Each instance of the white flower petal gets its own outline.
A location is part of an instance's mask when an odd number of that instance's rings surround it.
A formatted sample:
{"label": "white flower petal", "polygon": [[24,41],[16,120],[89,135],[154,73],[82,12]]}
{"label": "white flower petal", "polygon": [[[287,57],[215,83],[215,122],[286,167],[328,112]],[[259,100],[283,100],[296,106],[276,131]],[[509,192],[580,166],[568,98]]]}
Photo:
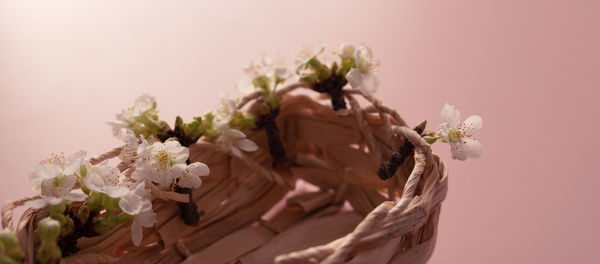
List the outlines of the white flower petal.
{"label": "white flower petal", "polygon": [[185,163],[180,163],[172,166],[169,173],[169,177],[171,180],[172,181],[179,178],[183,175],[185,170],[187,166]]}
{"label": "white flower petal", "polygon": [[[133,117],[134,117],[132,108],[125,108],[127,109],[122,109],[121,113],[117,114],[116,115],[116,119],[125,122],[134,122]],[[125,124],[125,125],[129,126],[126,124]]]}
{"label": "white flower petal", "polygon": [[141,223],[134,221],[131,226],[130,228],[130,232],[132,240],[132,242],[135,246],[139,246],[141,243],[143,236],[143,232]]}
{"label": "white flower petal", "polygon": [[138,140],[134,132],[130,129],[126,128],[121,128],[123,129],[120,129],[119,137],[118,138],[122,140],[126,145],[126,148],[133,151],[137,150],[138,144],[139,146]]}
{"label": "white flower petal", "polygon": [[451,149],[451,157],[456,160],[463,160],[463,161],[467,159],[467,156],[465,152],[461,143],[450,143]]}
{"label": "white flower petal", "polygon": [[236,141],[235,141],[234,145],[241,150],[248,152],[252,152],[258,150],[259,148],[253,141],[243,138],[245,139],[240,139]]}
{"label": "white flower petal", "polygon": [[362,74],[359,69],[353,68],[346,74],[346,79],[351,87],[354,88],[360,88],[361,84],[361,76]]}
{"label": "white flower petal", "polygon": [[452,105],[450,105],[446,103],[443,108],[441,113],[441,117],[442,121],[448,123],[450,127],[457,128],[460,124],[460,112]]}
{"label": "white flower petal", "polygon": [[45,180],[42,185],[44,189],[45,196],[50,197],[48,196],[59,197],[64,197],[68,193],[69,193],[76,183],[76,177],[72,175],[67,175],[69,176],[64,176],[57,178]]}
{"label": "white flower petal", "polygon": [[355,58],[357,62],[361,60],[362,59],[369,61],[372,61],[373,59],[373,53],[370,47],[363,45],[356,49],[356,58]]}
{"label": "white flower petal", "polygon": [[227,138],[236,139],[246,138],[246,135],[242,132],[240,130],[234,129],[228,127],[224,127],[222,130],[222,132]]}
{"label": "white flower petal", "polygon": [[143,168],[144,168],[143,165],[141,166],[136,168],[132,174],[131,177],[133,179],[137,182],[145,181],[146,180],[150,180],[145,172]]}
{"label": "white flower petal", "polygon": [[379,84],[379,81],[377,76],[371,72],[367,72],[369,73],[362,74],[361,83],[361,87],[360,85],[361,90],[367,94],[371,94],[376,92],[378,88]]}
{"label": "white flower petal", "polygon": [[64,201],[63,197],[51,197],[53,196],[44,198],[46,202],[47,202],[49,206],[52,206],[60,204]]}
{"label": "white flower petal", "polygon": [[141,210],[143,205],[143,201],[144,201],[141,197],[135,194],[131,193],[121,197],[119,201],[119,206],[123,212],[128,213],[126,214],[134,215],[138,214]]}
{"label": "white flower petal", "polygon": [[286,67],[276,67],[274,70],[274,75],[279,78],[284,80],[289,78],[293,75],[292,74]]}
{"label": "white flower petal", "polygon": [[70,191],[77,183],[78,178],[74,175],[67,175],[61,183],[60,186],[66,190]]}
{"label": "white flower petal", "polygon": [[82,193],[71,192],[71,193],[66,194],[64,197],[65,200],[80,202],[85,200],[88,196],[86,194]]}
{"label": "white flower petal", "polygon": [[155,98],[149,95],[145,94],[135,99],[132,114],[135,116],[139,116],[143,114],[145,112],[153,108],[156,103],[156,102]]}
{"label": "white flower petal", "polygon": [[483,148],[481,144],[477,141],[473,139],[469,138],[462,138],[460,142],[455,142],[450,144],[451,146],[451,153],[453,159],[461,160],[465,160],[468,158],[479,158],[483,153]]}
{"label": "white flower petal", "polygon": [[70,156],[65,159],[65,166],[63,170],[63,174],[68,175],[74,174],[75,172],[79,171],[81,165],[85,157],[86,153],[86,152],[82,150]]}
{"label": "white flower petal", "polygon": [[206,164],[199,162],[195,162],[189,165],[188,165],[187,169],[190,174],[192,174],[200,176],[205,176],[210,174],[210,170],[209,168]]}
{"label": "white flower petal", "polygon": [[143,173],[147,174],[146,175],[146,178],[152,181],[157,183],[161,186],[165,187],[171,184],[171,180],[170,175],[169,176],[170,171],[169,167],[156,167],[150,162],[146,162],[144,166]]}
{"label": "white flower petal", "polygon": [[[184,151],[184,147],[181,146],[180,142],[173,140],[169,141],[168,141],[163,144],[165,149],[170,153],[178,153]],[[161,144],[162,143],[157,142],[154,146],[162,147]]]}
{"label": "white flower petal", "polygon": [[202,185],[202,181],[200,177],[198,175],[186,174],[179,178],[178,185],[184,188],[197,188],[201,186]]}
{"label": "white flower petal", "polygon": [[25,202],[25,205],[33,209],[39,209],[43,208],[48,204],[46,200],[44,199],[34,199],[36,200],[32,200]]}
{"label": "white flower petal", "polygon": [[107,186],[105,189],[107,195],[112,198],[119,198],[126,195],[132,191],[128,188],[124,186]]}
{"label": "white flower petal", "polygon": [[156,214],[152,210],[152,205],[150,201],[144,199],[141,211],[136,215],[133,222],[131,226],[131,233],[132,241],[134,245],[139,246],[141,243],[143,236],[143,227],[152,227],[156,222]]}
{"label": "white flower petal", "polygon": [[221,104],[220,108],[216,112],[216,116],[215,125],[218,126],[222,126],[228,124],[234,117],[236,113],[237,109],[236,103],[234,99],[230,97],[223,93],[222,92],[220,96],[221,98]]}
{"label": "white flower petal", "polygon": [[114,137],[119,138],[121,135],[121,130],[123,129],[127,129],[129,126],[125,123],[119,122],[115,122],[111,121],[106,123],[112,127],[112,132]]}
{"label": "white flower petal", "polygon": [[249,94],[255,91],[256,89],[252,82],[253,80],[249,77],[244,77],[238,82],[237,87],[240,92],[244,94]]}
{"label": "white flower petal", "polygon": [[107,184],[104,177],[103,177],[98,173],[97,173],[93,171],[89,173],[85,176],[84,182],[84,186],[89,189],[96,192],[104,192],[104,188]]}
{"label": "white flower petal", "polygon": [[29,176],[31,182],[35,190],[38,191],[40,190],[42,182],[46,180],[58,177],[61,172],[61,168],[55,164],[51,163],[43,163],[35,166],[32,173]]}
{"label": "white flower petal", "polygon": [[232,146],[230,149],[231,153],[235,156],[239,158],[242,158],[242,152],[236,147]]}
{"label": "white flower petal", "polygon": [[347,73],[346,78],[348,82],[352,88],[360,88],[364,93],[369,94],[376,92],[379,85],[379,81],[377,76],[371,72],[362,73],[358,68],[353,68]]}
{"label": "white flower petal", "polygon": [[464,131],[465,133],[470,134],[477,131],[481,129],[483,124],[482,122],[482,118],[478,115],[474,115],[469,117],[462,123],[461,127]]}
{"label": "white flower petal", "polygon": [[[136,217],[138,221],[139,222],[145,227],[153,227],[156,222],[156,215],[155,213],[151,211],[151,206],[149,210],[142,210],[142,212]],[[148,202],[148,204],[150,204],[151,205],[152,204]]]}
{"label": "white flower petal", "polygon": [[440,125],[437,132],[438,136],[444,140],[444,141],[448,142],[450,141],[449,136],[450,125],[447,123],[445,122],[441,124]]}
{"label": "white flower petal", "polygon": [[170,157],[173,162],[176,163],[185,163],[189,156],[189,149],[187,148],[183,148],[180,152],[172,153],[171,153]]}
{"label": "white flower petal", "polygon": [[182,187],[187,188],[196,188],[200,187],[202,183],[201,176],[207,176],[210,172],[209,167],[204,164],[199,162],[195,162],[187,166],[184,173],[179,178],[178,184]]}
{"label": "white flower petal", "polygon": [[133,192],[137,195],[146,200],[150,198],[150,190],[145,188],[145,182],[142,182],[138,184],[133,188]]}
{"label": "white flower petal", "polygon": [[463,143],[463,150],[467,157],[472,158],[479,158],[483,153],[483,148],[480,142],[477,141],[471,138],[463,138],[462,140],[466,143]]}

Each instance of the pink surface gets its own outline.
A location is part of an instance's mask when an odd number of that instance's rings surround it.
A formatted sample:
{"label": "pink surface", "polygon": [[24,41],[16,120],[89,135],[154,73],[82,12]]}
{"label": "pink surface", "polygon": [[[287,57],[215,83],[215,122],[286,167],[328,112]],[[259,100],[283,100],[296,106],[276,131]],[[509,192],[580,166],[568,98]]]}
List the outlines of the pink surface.
{"label": "pink surface", "polygon": [[31,166],[54,152],[71,153],[82,148],[95,155],[118,145],[105,122],[140,94],[149,93],[157,97],[163,119],[172,121],[177,113],[187,118],[217,106],[219,90],[238,96],[234,86],[248,62],[264,53],[289,54],[305,43],[328,42],[331,49],[345,41],[369,44],[381,61],[381,87],[377,95],[388,105],[397,109],[411,125],[425,118],[434,126],[439,125],[441,108],[445,102],[455,104],[464,115],[481,114],[485,125],[479,137],[485,146],[484,158],[467,162],[450,160],[447,145],[436,144],[433,149],[447,160],[450,170],[450,189],[442,211],[438,244],[430,263],[599,263],[600,239],[598,197],[600,163],[596,152],[600,144],[600,110],[598,106],[600,78],[600,5],[598,1],[462,1],[392,1],[386,2],[308,1],[220,1],[216,4],[169,1],[168,5],[154,1],[100,2],[93,3],[46,1],[36,4],[26,1],[0,1],[0,134],[1,200],[32,194],[26,178]]}

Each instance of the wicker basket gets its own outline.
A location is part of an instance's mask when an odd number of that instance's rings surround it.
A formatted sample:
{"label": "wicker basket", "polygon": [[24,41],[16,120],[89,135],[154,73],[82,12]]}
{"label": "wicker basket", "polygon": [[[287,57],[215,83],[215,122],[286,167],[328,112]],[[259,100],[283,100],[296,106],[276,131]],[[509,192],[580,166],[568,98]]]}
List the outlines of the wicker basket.
{"label": "wicker basket", "polygon": [[[445,163],[431,152],[430,146],[414,131],[410,129],[395,111],[382,105],[378,100],[358,90],[344,90],[344,95],[351,107],[346,113],[333,111],[330,107],[308,96],[290,92],[302,86],[296,83],[278,91],[282,101],[277,122],[283,144],[293,165],[283,170],[273,170],[264,131],[245,131],[249,137],[261,147],[260,151],[246,154],[240,158],[223,151],[214,143],[201,140],[190,147],[190,161],[202,161],[211,168],[211,174],[193,194],[201,220],[193,226],[185,225],[179,216],[176,204],[170,200],[185,201],[188,196],[153,188],[153,208],[159,218],[154,228],[146,228],[141,246],[135,247],[130,240],[128,227],[118,227],[101,237],[83,238],[78,241],[79,252],[63,259],[61,263],[341,263],[426,263],[434,248],[441,203],[447,192],[447,171]],[[48,215],[48,211],[27,209],[15,229],[28,263],[34,263],[36,248],[40,242],[34,228],[39,220]],[[415,151],[401,166],[393,178],[386,181],[379,179],[376,173],[378,167],[407,138],[415,147]],[[241,99],[238,108],[254,113],[259,113],[259,103],[262,93],[256,92]],[[33,198],[26,198],[8,203],[3,208],[3,226],[12,228],[12,209]],[[121,149],[117,148],[91,160],[95,163],[117,156]],[[361,108],[356,96],[363,96],[370,105]],[[299,186],[315,185],[310,188],[293,188]]]}

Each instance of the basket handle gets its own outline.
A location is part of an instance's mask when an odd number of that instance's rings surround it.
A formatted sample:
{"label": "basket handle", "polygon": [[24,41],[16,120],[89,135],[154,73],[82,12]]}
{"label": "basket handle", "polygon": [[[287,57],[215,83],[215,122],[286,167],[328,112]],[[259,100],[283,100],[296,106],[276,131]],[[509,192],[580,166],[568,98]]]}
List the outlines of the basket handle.
{"label": "basket handle", "polygon": [[[409,140],[415,147],[415,165],[406,183],[402,196],[399,201],[395,203],[390,201],[382,203],[366,216],[364,220],[357,226],[353,232],[343,237],[328,244],[314,247],[278,256],[274,261],[279,264],[298,263],[304,263],[310,260],[318,260],[324,263],[341,263],[353,249],[362,244],[380,241],[386,237],[370,237],[376,231],[385,226],[389,226],[406,218],[411,215],[418,215],[423,213],[416,206],[412,206],[424,200],[429,201],[433,192],[425,193],[426,198],[414,197],[415,191],[428,163],[433,165],[435,170],[437,166],[433,159],[430,145],[415,131],[405,126],[393,126],[392,130],[394,134],[402,136]],[[428,177],[426,185],[437,179],[433,177]]]}

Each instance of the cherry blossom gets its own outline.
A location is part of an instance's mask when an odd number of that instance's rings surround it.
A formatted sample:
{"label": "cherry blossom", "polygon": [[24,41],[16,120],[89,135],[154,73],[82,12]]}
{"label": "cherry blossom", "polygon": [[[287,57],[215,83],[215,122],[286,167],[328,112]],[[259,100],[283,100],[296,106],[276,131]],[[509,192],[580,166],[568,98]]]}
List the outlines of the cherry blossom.
{"label": "cherry blossom", "polygon": [[29,201],[25,204],[35,209],[61,204],[65,201],[83,201],[88,196],[82,193],[70,192],[77,183],[79,170],[86,154],[83,150],[66,158],[62,155],[54,155],[52,158],[42,161],[39,165],[35,166],[33,171],[30,175],[30,180],[35,190],[41,193],[42,198]]}
{"label": "cherry blossom", "polygon": [[372,52],[370,48],[366,46],[362,46],[356,49],[355,56],[355,61],[356,67],[351,69],[347,74],[346,78],[351,87],[356,88],[360,88],[364,93],[369,94],[376,92],[379,85],[379,80],[375,73],[379,65],[378,61],[373,58]]}
{"label": "cherry blossom", "polygon": [[175,181],[179,181],[178,186],[189,188],[195,188],[199,187],[202,181],[199,177],[209,175],[209,168],[204,164],[197,161],[187,166],[186,161],[189,156],[189,149],[183,146],[177,141],[168,141],[164,143],[158,142],[143,148],[139,148],[137,155],[136,168],[131,177],[138,181],[148,180],[156,183],[162,186],[168,186]]}
{"label": "cherry blossom", "polygon": [[461,118],[460,113],[453,105],[445,104],[445,105],[441,113],[442,123],[439,127],[437,133],[440,138],[450,144],[451,148],[451,154],[453,159],[461,160],[465,160],[468,158],[477,158],[481,156],[483,152],[482,146],[478,141],[473,138],[473,133],[479,130],[483,126],[481,117],[477,115],[470,116],[465,121],[461,123]]}

